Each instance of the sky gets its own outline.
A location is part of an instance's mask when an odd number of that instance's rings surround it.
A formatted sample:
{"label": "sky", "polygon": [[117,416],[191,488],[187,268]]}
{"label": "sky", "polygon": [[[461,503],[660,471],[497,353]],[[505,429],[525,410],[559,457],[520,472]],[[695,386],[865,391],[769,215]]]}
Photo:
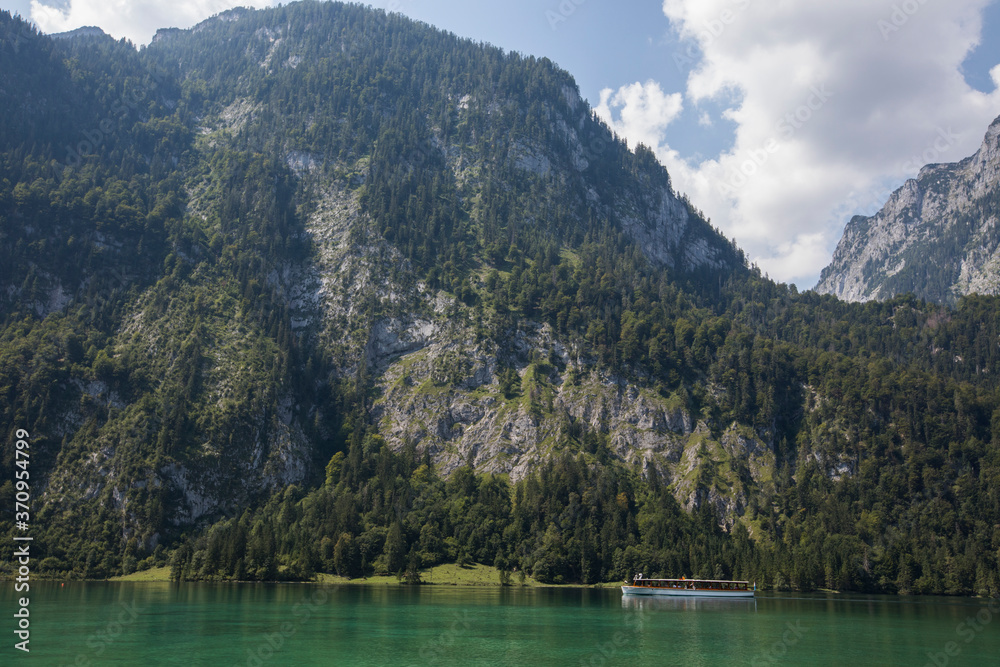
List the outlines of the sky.
{"label": "sky", "polygon": [[[976,152],[991,121],[1000,115],[1000,0],[515,0],[480,2],[465,0],[376,0],[371,5],[400,13],[463,36],[526,54],[548,57],[575,77],[582,94],[605,121],[634,147],[639,141],[651,147],[670,173],[675,189],[687,195],[723,233],[736,241],[769,277],[807,289],[814,286],[852,215],[876,213],[892,191],[926,164],[957,161]],[[275,0],[0,0],[0,6],[32,20],[45,32],[57,32],[91,24],[141,45],[149,42],[157,27],[186,27],[235,5],[266,7]]]}

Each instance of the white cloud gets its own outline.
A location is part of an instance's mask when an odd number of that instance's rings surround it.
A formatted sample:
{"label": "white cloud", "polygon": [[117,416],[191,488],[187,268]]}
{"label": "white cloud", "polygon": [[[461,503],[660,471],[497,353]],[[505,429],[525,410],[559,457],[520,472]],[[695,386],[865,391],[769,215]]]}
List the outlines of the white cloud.
{"label": "white cloud", "polygon": [[278,0],[176,0],[169,2],[162,0],[72,0],[59,6],[38,0],[31,0],[31,18],[44,33],[56,33],[75,29],[84,26],[99,26],[107,33],[117,38],[126,37],[136,44],[146,44],[151,40],[157,29],[168,27],[188,28],[213,15],[237,6],[264,7],[276,5]]}
{"label": "white cloud", "polygon": [[[647,81],[644,85],[638,82],[624,86],[617,91],[607,88],[601,91],[599,104],[596,110],[616,132],[628,139],[633,149],[637,143],[642,143],[651,148],[659,147],[664,141],[666,127],[679,116],[683,109],[682,93],[664,94],[659,84],[654,81]],[[614,119],[613,109],[618,111],[618,120]]]}
{"label": "white cloud", "polygon": [[[963,78],[960,65],[981,38],[981,13],[990,0],[863,0],[771,2],[760,0],[664,0],[663,11],[682,38],[698,46],[682,52],[702,55],[687,81],[685,102],[697,112],[699,103],[737,100],[721,115],[737,124],[733,147],[710,160],[687,162],[670,145],[668,136],[654,147],[678,187],[773,277],[811,288],[831,254],[850,214],[871,210],[873,201],[883,202],[886,187],[914,174],[925,161],[956,161],[976,151],[989,124],[1000,112],[1000,90],[987,94],[971,88]],[[658,117],[650,103],[662,98],[664,116],[675,117],[682,102],[661,92],[653,81],[639,87],[660,93],[636,99],[636,83],[605,93],[597,110],[620,134],[646,142],[655,134],[648,119]],[[999,67],[992,71],[994,82],[1000,84]],[[618,107],[603,102],[620,100]]]}

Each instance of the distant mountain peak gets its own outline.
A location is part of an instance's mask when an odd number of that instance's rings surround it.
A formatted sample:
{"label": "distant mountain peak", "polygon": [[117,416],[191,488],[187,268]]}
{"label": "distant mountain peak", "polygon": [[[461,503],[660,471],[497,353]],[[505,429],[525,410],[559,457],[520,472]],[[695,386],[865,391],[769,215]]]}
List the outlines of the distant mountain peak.
{"label": "distant mountain peak", "polygon": [[872,216],[855,216],[847,225],[830,264],[823,270],[816,291],[835,295],[847,301],[883,300],[908,291],[930,301],[949,303],[968,293],[1000,294],[1000,120],[999,116],[989,126],[980,149],[973,155],[955,163],[929,164],[921,168],[916,178],[908,180],[893,193],[880,211]]}
{"label": "distant mountain peak", "polygon": [[85,26],[73,30],[59,33],[50,34],[49,37],[56,39],[69,39],[83,37],[102,37],[108,35],[100,27],[94,26]]}

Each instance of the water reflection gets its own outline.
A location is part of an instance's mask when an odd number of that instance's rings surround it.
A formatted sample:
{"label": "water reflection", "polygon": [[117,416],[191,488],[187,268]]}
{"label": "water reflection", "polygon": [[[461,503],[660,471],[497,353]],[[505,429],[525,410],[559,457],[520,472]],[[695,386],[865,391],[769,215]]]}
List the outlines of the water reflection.
{"label": "water reflection", "polygon": [[757,612],[757,598],[739,598],[725,599],[705,597],[640,596],[623,595],[621,599],[621,605],[623,609],[642,611],[745,611]]}

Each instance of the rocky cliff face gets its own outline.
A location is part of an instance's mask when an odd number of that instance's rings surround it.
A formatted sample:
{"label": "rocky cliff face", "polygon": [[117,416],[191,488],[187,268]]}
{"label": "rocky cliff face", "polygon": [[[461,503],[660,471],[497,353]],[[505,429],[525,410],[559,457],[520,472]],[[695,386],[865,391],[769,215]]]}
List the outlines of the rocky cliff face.
{"label": "rocky cliff face", "polygon": [[949,303],[968,293],[1000,294],[1000,227],[1000,121],[1000,117],[990,126],[979,152],[959,163],[927,165],[919,174],[893,193],[881,211],[872,217],[856,216],[847,226],[830,265],[823,270],[816,290],[850,301],[886,299],[900,293],[911,292],[927,300]]}
{"label": "rocky cliff face", "polygon": [[[734,424],[716,439],[707,426],[690,413],[685,397],[675,395],[665,398],[644,388],[639,378],[608,374],[588,353],[587,346],[559,338],[547,323],[521,320],[514,329],[495,330],[495,315],[465,304],[445,292],[430,289],[413,274],[412,267],[377,234],[346,185],[319,169],[300,173],[304,191],[318,193],[307,227],[315,251],[307,266],[296,266],[275,279],[286,285],[299,335],[328,351],[339,377],[353,377],[362,368],[373,377],[376,397],[370,416],[390,446],[399,450],[409,443],[430,454],[435,466],[445,474],[469,463],[478,471],[505,474],[515,481],[524,477],[548,457],[568,446],[594,460],[611,457],[672,485],[678,501],[689,510],[709,502],[730,527],[742,515],[749,498],[771,479],[775,462],[773,449],[751,430]],[[687,249],[684,261],[693,266],[712,260],[707,243]],[[672,258],[664,246],[654,241],[658,226],[638,221],[655,251]],[[514,369],[516,380],[504,387],[500,376],[504,369]],[[685,209],[678,225],[688,220]]]}

